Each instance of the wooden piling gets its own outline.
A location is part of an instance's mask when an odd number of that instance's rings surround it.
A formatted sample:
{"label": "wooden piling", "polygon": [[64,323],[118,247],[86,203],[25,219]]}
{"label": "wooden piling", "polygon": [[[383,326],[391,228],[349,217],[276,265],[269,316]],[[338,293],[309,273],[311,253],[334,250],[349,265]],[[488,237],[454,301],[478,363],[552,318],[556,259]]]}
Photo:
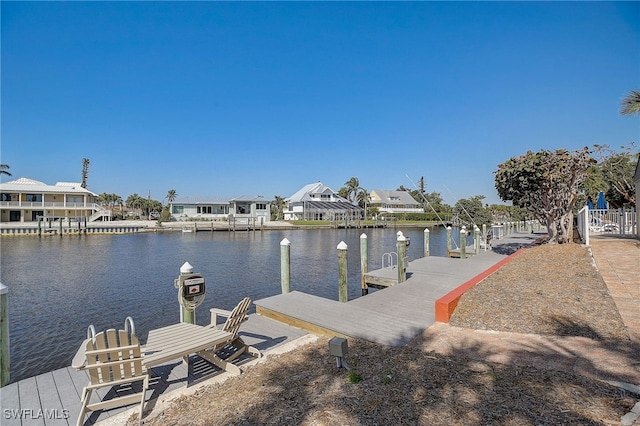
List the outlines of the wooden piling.
{"label": "wooden piling", "polygon": [[347,256],[348,248],[347,244],[342,240],[337,247],[338,254],[339,280],[339,301],[344,303],[348,301],[348,284],[347,261]]}
{"label": "wooden piling", "polygon": [[452,229],[449,225],[446,229],[447,235],[447,251],[449,257],[452,250]]}
{"label": "wooden piling", "polygon": [[428,228],[425,228],[424,233],[424,257],[428,257],[430,254],[429,240],[430,238],[430,232]]}
{"label": "wooden piling", "polygon": [[368,286],[365,280],[365,275],[368,271],[368,253],[367,236],[364,232],[360,237],[360,241],[361,275],[361,280],[362,296],[368,295]]}
{"label": "wooden piling", "polygon": [[467,232],[465,227],[464,228],[464,225],[460,231],[460,258],[462,259],[466,259],[466,248]]}
{"label": "wooden piling", "polygon": [[398,272],[398,283],[406,281],[406,265],[407,239],[400,231],[397,238]]}
{"label": "wooden piling", "polygon": [[289,293],[290,291],[290,241],[285,238],[280,242],[281,258],[281,288],[282,294]]}
{"label": "wooden piling", "polygon": [[6,386],[10,379],[10,357],[9,334],[8,298],[8,287],[0,282],[0,387]]}
{"label": "wooden piling", "polygon": [[476,255],[480,254],[480,230],[476,225],[474,228],[474,243],[475,253]]}

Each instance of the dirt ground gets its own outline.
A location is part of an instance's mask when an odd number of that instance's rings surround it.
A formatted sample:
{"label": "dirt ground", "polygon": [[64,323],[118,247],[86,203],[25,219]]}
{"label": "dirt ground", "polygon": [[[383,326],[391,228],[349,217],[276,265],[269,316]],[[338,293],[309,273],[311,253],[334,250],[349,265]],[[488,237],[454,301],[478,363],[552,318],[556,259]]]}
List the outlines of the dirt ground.
{"label": "dirt ground", "polygon": [[[449,326],[440,325],[437,332],[458,340],[455,351],[439,352],[433,329],[404,347],[392,348],[354,339],[349,340],[349,371],[336,368],[335,359],[328,355],[328,339],[323,338],[285,354],[271,357],[221,384],[205,386],[192,395],[178,398],[167,406],[147,414],[143,420],[148,425],[245,425],[268,424],[323,425],[488,425],[614,425],[633,408],[640,396],[598,379],[611,378],[611,372],[602,365],[591,365],[590,374],[578,374],[572,366],[579,352],[593,348],[606,348],[610,357],[619,358],[622,366],[638,361],[640,350],[632,344],[620,317],[587,247],[571,244],[538,246],[526,250],[463,296]],[[570,350],[559,351],[555,358],[542,355],[534,362],[523,356],[497,361],[483,355],[488,338],[501,338],[506,350],[514,336],[545,339],[573,339],[579,343],[573,354]],[[535,344],[528,343],[527,353],[536,352]],[[134,416],[128,423],[138,423]]]}

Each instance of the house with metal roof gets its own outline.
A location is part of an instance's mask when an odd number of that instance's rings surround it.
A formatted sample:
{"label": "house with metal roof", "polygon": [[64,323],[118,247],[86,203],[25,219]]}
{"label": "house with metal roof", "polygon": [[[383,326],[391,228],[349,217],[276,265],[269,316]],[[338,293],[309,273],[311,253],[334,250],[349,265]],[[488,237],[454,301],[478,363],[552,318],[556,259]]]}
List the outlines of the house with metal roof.
{"label": "house with metal roof", "polygon": [[330,188],[320,182],[316,182],[303,187],[294,194],[285,200],[284,220],[291,220],[337,221],[348,220],[358,220],[364,218],[364,210],[358,206],[353,204],[348,200],[340,196]]}
{"label": "house with metal roof", "polygon": [[102,219],[111,215],[108,211],[98,204],[98,195],[82,187],[80,183],[66,182],[59,182],[54,185],[49,185],[39,181],[24,177],[8,182],[0,183],[0,222],[36,222],[41,219],[49,220],[68,219],[91,221]]}
{"label": "house with metal roof", "polygon": [[229,220],[244,221],[254,223],[265,223],[270,221],[270,202],[261,196],[242,196],[230,199],[219,197],[183,197],[170,203],[170,211],[173,218],[178,221],[191,220],[208,220],[212,221]]}
{"label": "house with metal roof", "polygon": [[370,192],[370,207],[377,207],[378,211],[382,214],[413,213],[424,213],[424,210],[418,201],[416,201],[408,191],[386,190],[375,189]]}

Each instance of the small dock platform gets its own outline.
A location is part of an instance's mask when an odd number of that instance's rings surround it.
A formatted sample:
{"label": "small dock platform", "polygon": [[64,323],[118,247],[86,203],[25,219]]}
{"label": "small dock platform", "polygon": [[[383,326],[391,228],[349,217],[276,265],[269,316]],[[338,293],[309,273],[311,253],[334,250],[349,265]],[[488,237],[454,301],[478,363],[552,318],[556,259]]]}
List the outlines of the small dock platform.
{"label": "small dock platform", "polygon": [[407,268],[407,281],[397,285],[397,269],[378,270],[371,273],[379,283],[395,281],[394,285],[344,303],[294,291],[255,301],[256,313],[317,334],[328,336],[353,337],[391,346],[403,346],[435,322],[435,309],[436,301],[458,287],[492,267],[521,248],[533,244],[541,236],[534,234],[516,234],[494,242],[493,249],[465,259],[445,257],[425,257],[409,262]]}
{"label": "small dock platform", "polygon": [[[1,426],[62,425],[75,425],[80,411],[82,390],[90,382],[86,372],[67,367],[9,384],[0,389],[0,405],[3,409]],[[150,384],[145,411],[154,408],[158,401],[173,391],[183,390],[202,382],[228,373],[193,354],[188,365],[179,360],[152,368]],[[239,333],[245,342],[263,352],[268,351],[308,334],[306,331],[300,330],[252,313],[242,326]],[[138,410],[136,405],[94,412],[85,421],[85,425],[101,422],[116,425],[125,423],[131,409]],[[94,392],[93,401],[97,396],[102,400],[112,398],[117,393],[113,390],[101,389]],[[118,392],[127,390],[121,387]]]}

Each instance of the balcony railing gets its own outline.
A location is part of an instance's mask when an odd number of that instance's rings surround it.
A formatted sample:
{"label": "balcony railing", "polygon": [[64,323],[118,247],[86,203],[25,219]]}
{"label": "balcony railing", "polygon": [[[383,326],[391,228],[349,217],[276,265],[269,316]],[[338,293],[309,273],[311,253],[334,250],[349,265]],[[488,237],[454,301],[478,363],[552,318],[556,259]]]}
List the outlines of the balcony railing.
{"label": "balcony railing", "polygon": [[88,204],[72,202],[68,203],[56,202],[38,202],[16,201],[0,201],[0,208],[11,208],[32,209],[30,208],[39,209],[73,209],[96,210],[102,209],[102,207],[95,203],[86,203]]}

